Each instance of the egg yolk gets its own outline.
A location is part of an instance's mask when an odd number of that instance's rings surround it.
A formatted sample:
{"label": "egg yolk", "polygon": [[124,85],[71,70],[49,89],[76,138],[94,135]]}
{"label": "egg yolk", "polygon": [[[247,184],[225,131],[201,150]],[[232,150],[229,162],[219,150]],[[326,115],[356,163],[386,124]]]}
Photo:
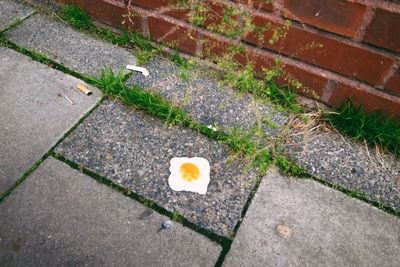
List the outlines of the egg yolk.
{"label": "egg yolk", "polygon": [[181,177],[185,180],[189,182],[191,182],[197,180],[199,177],[200,172],[199,168],[195,165],[191,163],[184,163],[180,168]]}

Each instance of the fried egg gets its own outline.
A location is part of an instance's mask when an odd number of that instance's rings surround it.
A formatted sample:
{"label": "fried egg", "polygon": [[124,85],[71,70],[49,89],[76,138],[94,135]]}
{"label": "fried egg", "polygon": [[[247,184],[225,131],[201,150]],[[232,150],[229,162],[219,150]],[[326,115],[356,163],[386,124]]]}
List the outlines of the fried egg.
{"label": "fried egg", "polygon": [[185,157],[175,157],[170,160],[170,175],[168,181],[170,188],[175,191],[186,191],[195,192],[201,194],[206,194],[208,185],[210,181],[210,166],[208,160],[204,158],[198,157],[189,158]]}

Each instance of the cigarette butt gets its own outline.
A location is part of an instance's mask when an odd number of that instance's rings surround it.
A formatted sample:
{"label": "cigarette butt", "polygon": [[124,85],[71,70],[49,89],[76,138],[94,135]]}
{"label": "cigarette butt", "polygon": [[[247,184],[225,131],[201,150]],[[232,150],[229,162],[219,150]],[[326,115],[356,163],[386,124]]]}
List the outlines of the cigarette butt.
{"label": "cigarette butt", "polygon": [[92,93],[92,91],[91,91],[83,85],[79,84],[77,84],[77,88],[81,91],[87,95],[93,94]]}

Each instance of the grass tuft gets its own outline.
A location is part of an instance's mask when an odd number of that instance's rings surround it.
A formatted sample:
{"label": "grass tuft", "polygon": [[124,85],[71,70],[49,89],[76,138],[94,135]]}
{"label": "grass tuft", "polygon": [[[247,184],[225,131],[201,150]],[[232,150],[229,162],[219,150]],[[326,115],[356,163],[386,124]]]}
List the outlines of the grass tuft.
{"label": "grass tuft", "polygon": [[257,79],[254,69],[251,64],[249,64],[242,66],[232,59],[220,59],[218,63],[219,66],[224,69],[223,77],[222,79],[223,83],[245,93],[249,93],[261,100],[266,100],[271,102],[283,110],[287,110],[296,113],[302,112],[302,107],[298,103],[295,91],[289,86],[278,86],[275,81],[282,75],[279,67],[275,67],[269,70],[265,70],[265,81]]}
{"label": "grass tuft", "polygon": [[134,106],[145,111],[149,114],[160,118],[172,124],[190,124],[191,120],[183,110],[172,106],[167,102],[164,101],[159,95],[142,90],[139,86],[135,86],[132,88],[127,88],[124,84],[125,75],[121,72],[114,74],[112,70],[108,68],[102,71],[96,82],[97,86],[102,89],[105,94],[113,98],[118,98],[125,104],[129,106]]}
{"label": "grass tuft", "polygon": [[132,44],[136,47],[142,50],[147,52],[151,52],[155,49],[153,43],[150,38],[150,37],[144,35],[140,33],[134,32],[130,32],[132,33],[128,33],[129,39]]}
{"label": "grass tuft", "polygon": [[251,132],[247,133],[237,130],[232,130],[229,134],[218,131],[214,131],[201,124],[194,122],[190,116],[186,114],[183,110],[173,106],[168,102],[163,100],[162,97],[154,93],[143,90],[138,86],[131,88],[127,88],[124,83],[125,76],[122,72],[115,73],[109,68],[102,71],[99,78],[96,78],[95,85],[101,89],[104,94],[112,98],[118,98],[125,104],[129,106],[133,106],[144,111],[149,114],[157,117],[171,124],[185,126],[197,131],[209,137],[225,143],[235,155],[241,155],[252,161],[254,167],[257,167],[261,172],[265,171],[273,161],[269,151],[261,148],[253,141]]}
{"label": "grass tuft", "polygon": [[290,161],[284,156],[277,156],[275,160],[275,162],[277,166],[281,172],[287,175],[296,177],[301,178],[311,178],[311,175],[306,171],[302,168],[296,164]]}
{"label": "grass tuft", "polygon": [[62,19],[69,23],[71,25],[76,28],[83,29],[93,29],[94,27],[93,23],[90,17],[84,10],[79,7],[75,5],[65,5],[61,11],[61,15]]}
{"label": "grass tuft", "polygon": [[140,65],[147,63],[148,61],[158,50],[153,43],[149,37],[137,32],[130,32],[124,28],[121,33],[122,34],[117,34],[112,31],[108,29],[100,28],[95,26],[90,16],[86,12],[78,6],[73,4],[71,5],[65,5],[59,15],[60,18],[72,26],[79,29],[84,30],[97,35],[102,38],[116,45],[127,47],[135,49],[135,54],[137,59],[137,63]]}
{"label": "grass tuft", "polygon": [[300,104],[298,104],[297,99],[296,92],[295,94],[294,90],[287,86],[286,87],[282,86],[278,86],[275,82],[270,80],[266,80],[264,85],[266,89],[268,99],[269,98],[274,103],[281,107],[294,113],[301,113],[303,110]]}
{"label": "grass tuft", "polygon": [[325,114],[322,119],[329,122],[333,126],[354,139],[360,141],[365,141],[370,145],[379,145],[391,152],[398,157],[400,157],[400,123],[391,118],[388,118],[379,112],[366,113],[361,107],[354,106],[351,101],[347,101],[336,112]]}
{"label": "grass tuft", "polygon": [[251,132],[244,132],[240,130],[235,128],[235,129],[231,130],[228,134],[223,137],[224,141],[228,143],[230,148],[233,152],[242,154],[245,156],[249,157],[253,155],[257,152],[257,146],[252,140],[252,136]]}
{"label": "grass tuft", "polygon": [[128,46],[130,42],[130,35],[128,31],[124,29],[125,30],[122,30],[121,34],[117,34],[108,29],[96,28],[96,33],[103,38],[113,44],[120,46]]}

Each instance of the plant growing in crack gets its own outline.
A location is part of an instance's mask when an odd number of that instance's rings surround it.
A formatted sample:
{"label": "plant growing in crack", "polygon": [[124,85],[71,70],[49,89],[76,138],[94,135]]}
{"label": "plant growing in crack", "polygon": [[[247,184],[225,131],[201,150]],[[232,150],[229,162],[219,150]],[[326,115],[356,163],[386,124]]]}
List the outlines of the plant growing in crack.
{"label": "plant growing in crack", "polygon": [[[265,80],[258,80],[255,70],[254,59],[245,54],[240,38],[244,34],[254,34],[259,42],[259,46],[266,41],[270,44],[283,46],[287,32],[290,28],[290,23],[286,21],[281,29],[269,24],[258,26],[254,26],[253,19],[245,9],[239,8],[219,12],[215,5],[205,5],[204,1],[191,0],[187,1],[177,1],[172,5],[153,12],[160,13],[181,10],[187,10],[187,20],[210,31],[224,33],[229,32],[227,38],[234,41],[234,45],[230,46],[220,55],[212,52],[216,47],[203,42],[203,56],[207,55],[222,69],[221,82],[234,87],[245,93],[250,93],[263,101],[270,101],[285,111],[289,111],[302,117],[301,113],[303,109],[297,102],[295,92],[300,90],[318,99],[312,89],[306,87],[293,77],[285,72],[285,63],[278,59],[268,68],[261,68]],[[77,27],[96,33],[113,43],[124,46],[137,47],[137,53],[138,61],[144,64],[152,56],[162,49],[160,45],[151,42],[150,38],[134,32],[123,31],[121,35],[94,26],[89,16],[80,9],[76,7],[67,6],[60,16],[66,21]],[[337,128],[347,129],[352,120],[347,119],[339,119],[349,113],[345,105],[335,113],[327,113],[319,112],[322,122],[326,121]],[[383,138],[388,134],[381,131],[377,134],[372,134],[373,137],[362,137],[368,139],[369,144],[382,145],[398,156],[398,144],[386,141],[392,138]],[[186,60],[181,58],[176,54],[172,57],[181,69],[181,78],[188,81],[190,74],[191,66],[195,59],[188,64]],[[307,50],[322,48],[321,44],[312,42],[304,47],[298,49],[297,53],[301,53]],[[389,119],[387,124],[394,125],[391,132],[398,138],[397,124],[393,119]],[[242,20],[241,29],[236,29],[238,26],[237,22],[233,23],[239,16]],[[286,86],[276,86],[276,80],[286,81]],[[357,131],[344,131],[357,139]],[[132,22],[133,14],[127,14],[126,20]],[[179,44],[179,40],[175,40],[170,43],[174,47]],[[336,122],[332,124],[334,116],[338,117]],[[169,35],[178,29],[172,28]],[[388,127],[381,127],[377,126],[376,129],[385,129]],[[358,113],[354,110],[354,114],[365,114],[365,112]],[[370,121],[378,122],[371,119]]]}
{"label": "plant growing in crack", "polygon": [[[292,80],[287,84],[290,85],[289,94],[286,94],[286,90],[276,85],[274,81],[284,75],[284,69],[283,64],[278,61],[274,63],[278,66],[275,68],[264,69],[265,80],[260,80],[256,79],[256,75],[254,71],[254,66],[250,64],[251,60],[245,55],[246,60],[244,64],[239,61],[235,62],[233,66],[229,66],[230,62],[226,62],[227,69],[232,68],[233,72],[237,69],[244,68],[240,70],[238,78],[233,75],[228,79],[228,84],[231,82],[237,84],[237,87],[242,89],[245,93],[251,93],[261,99],[276,99],[277,104],[282,103],[296,103],[294,91],[301,88],[302,86],[298,81]],[[246,155],[249,150],[254,157],[258,152],[261,156],[257,159],[263,159],[266,166],[267,165],[271,164],[271,159],[276,159],[275,163],[279,166],[281,164],[281,169],[285,172],[294,175],[298,170],[289,164],[286,158],[281,154],[276,152],[265,154],[259,153],[259,149],[253,150],[254,144],[257,148],[257,144],[254,143],[243,146],[239,145],[247,142],[240,139],[236,140],[230,136],[219,132],[215,133],[201,126],[197,125],[190,120],[182,120],[178,119],[178,124],[182,123],[207,135],[227,143],[231,147],[235,150],[237,146],[242,147],[237,150]],[[170,104],[166,109],[166,113],[161,112],[161,117],[166,114],[165,118],[168,122],[171,118],[171,114],[175,114]],[[241,45],[237,45],[233,50],[232,58],[239,57],[241,50]],[[143,104],[142,108],[152,114],[156,115],[158,111],[156,112],[150,108]],[[391,128],[395,136],[399,134],[397,130],[399,128],[398,124],[391,124],[395,126]],[[140,102],[130,101],[123,100],[127,105],[141,105]],[[333,116],[344,116],[348,112],[338,112],[336,113],[329,113]],[[382,143],[382,138],[379,134],[372,138],[370,140],[377,140]],[[122,99],[127,95],[123,92],[114,96]],[[297,111],[294,108],[294,114],[300,119],[303,115],[298,113],[301,109]],[[313,49],[319,45],[311,44],[304,49]],[[182,58],[182,62],[178,63],[184,69],[186,69],[185,61]],[[258,89],[259,83],[262,90],[251,91],[253,86]],[[343,125],[347,127],[351,120],[344,120]],[[273,87],[268,90],[262,87],[266,84],[271,87]],[[284,106],[287,104],[280,104],[286,111],[291,109]],[[136,95],[131,97],[137,99],[142,99],[141,96]],[[243,136],[247,135],[247,131],[243,131]],[[104,36],[108,38],[115,37],[110,33],[110,37]],[[375,125],[379,120],[373,120]],[[138,35],[140,42],[142,36]],[[253,157],[253,161],[256,162],[258,161]],[[354,135],[350,130],[349,134]],[[373,144],[377,141],[372,141],[371,144]],[[278,88],[273,88],[274,85]],[[323,113],[321,116],[325,116]],[[268,158],[270,162],[267,161]]]}

